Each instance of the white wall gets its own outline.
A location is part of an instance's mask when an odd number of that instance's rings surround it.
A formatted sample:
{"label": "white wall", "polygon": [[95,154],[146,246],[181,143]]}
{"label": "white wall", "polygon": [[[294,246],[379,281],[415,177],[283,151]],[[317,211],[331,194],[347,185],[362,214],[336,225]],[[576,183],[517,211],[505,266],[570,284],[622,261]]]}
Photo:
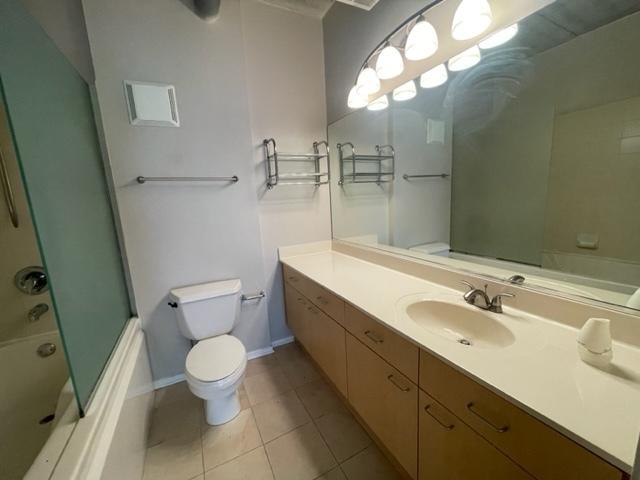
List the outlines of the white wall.
{"label": "white wall", "polygon": [[[284,313],[281,270],[278,265],[277,247],[321,240],[331,239],[331,227],[329,189],[327,185],[317,188],[310,186],[277,186],[272,191],[265,188],[265,170],[262,139],[274,137],[279,151],[301,153],[311,152],[313,142],[327,139],[322,34],[321,20],[267,6],[250,0],[242,0],[242,9],[247,78],[257,192],[259,197],[259,210],[267,290],[271,337],[273,342],[291,335],[284,322]],[[281,168],[304,168],[308,170],[311,165],[287,164]]]}
{"label": "white wall", "polygon": [[[138,312],[146,332],[155,381],[162,384],[181,374],[189,344],[178,332],[174,313],[166,304],[168,291],[175,286],[234,277],[241,278],[245,293],[266,289],[274,296],[269,299],[273,337],[286,336],[276,266],[276,246],[330,237],[327,189],[310,196],[308,192],[289,193],[279,190],[263,195],[265,176],[258,146],[264,136],[275,136],[286,149],[309,148],[313,139],[322,139],[325,126],[320,22],[248,1],[223,0],[219,20],[210,24],[199,19],[179,0],[102,1],[83,0],[95,71],[97,93],[121,217]],[[176,86],[181,128],[133,127],[128,123],[122,83],[126,79],[171,83]],[[240,323],[234,332],[250,352],[271,346],[267,301],[244,305]],[[152,184],[136,185],[135,176],[208,175],[234,175],[241,177],[236,185]]]}

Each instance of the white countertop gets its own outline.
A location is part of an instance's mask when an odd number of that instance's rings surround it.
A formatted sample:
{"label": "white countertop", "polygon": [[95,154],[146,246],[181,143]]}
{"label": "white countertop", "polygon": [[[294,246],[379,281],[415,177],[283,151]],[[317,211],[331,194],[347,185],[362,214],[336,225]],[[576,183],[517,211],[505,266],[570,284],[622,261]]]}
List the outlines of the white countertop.
{"label": "white countertop", "polygon": [[462,297],[460,292],[384,267],[333,251],[286,256],[282,262],[298,271],[405,337],[478,381],[626,472],[631,474],[640,430],[640,349],[614,342],[614,361],[606,371],[589,366],[579,359],[576,344],[577,330],[563,324],[506,307],[503,322],[515,335],[516,341],[508,347],[493,349],[469,348],[427,331],[402,314],[398,301],[407,295],[424,294]]}

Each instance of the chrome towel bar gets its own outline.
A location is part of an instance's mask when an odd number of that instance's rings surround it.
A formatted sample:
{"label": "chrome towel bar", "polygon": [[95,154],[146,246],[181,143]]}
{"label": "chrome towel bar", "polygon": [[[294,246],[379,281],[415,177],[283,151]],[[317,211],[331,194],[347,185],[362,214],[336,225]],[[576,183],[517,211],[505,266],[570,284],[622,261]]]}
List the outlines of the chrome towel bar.
{"label": "chrome towel bar", "polygon": [[256,294],[249,295],[243,294],[241,297],[241,301],[245,302],[248,301],[260,300],[266,296],[265,292],[262,290]]}
{"label": "chrome towel bar", "polygon": [[443,179],[447,178],[451,175],[450,174],[442,173],[440,174],[428,174],[414,175],[404,174],[403,177],[404,180],[409,180],[413,178],[443,178]]}
{"label": "chrome towel bar", "polygon": [[151,177],[139,176],[135,179],[139,184],[143,184],[147,182],[194,182],[227,182],[236,183],[239,181],[239,177],[234,175],[235,176],[231,176],[219,177],[215,176],[191,177]]}

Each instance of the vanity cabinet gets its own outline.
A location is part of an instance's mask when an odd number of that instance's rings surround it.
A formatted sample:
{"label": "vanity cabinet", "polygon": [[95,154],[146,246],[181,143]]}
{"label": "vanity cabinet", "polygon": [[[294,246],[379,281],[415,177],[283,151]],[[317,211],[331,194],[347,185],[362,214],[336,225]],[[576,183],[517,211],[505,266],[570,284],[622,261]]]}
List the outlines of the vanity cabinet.
{"label": "vanity cabinet", "polygon": [[417,478],[417,457],[418,423],[417,418],[418,388],[404,375],[385,361],[351,334],[347,334],[348,382],[350,404],[389,451],[412,478]]}
{"label": "vanity cabinet", "polygon": [[295,336],[386,450],[413,480],[628,480],[628,476],[594,454],[485,387],[414,344],[291,268],[284,266],[286,312],[288,324]]}
{"label": "vanity cabinet", "polygon": [[462,421],[533,475],[537,480],[620,480],[624,477],[619,470],[519,408],[443,362],[427,352],[420,351],[420,388],[444,405]]}
{"label": "vanity cabinet", "polygon": [[436,401],[420,390],[419,410],[419,480],[534,480],[530,475],[504,455]]}
{"label": "vanity cabinet", "polygon": [[289,283],[285,283],[285,302],[287,323],[297,339],[340,392],[346,397],[347,389],[345,329],[325,313],[305,296]]}

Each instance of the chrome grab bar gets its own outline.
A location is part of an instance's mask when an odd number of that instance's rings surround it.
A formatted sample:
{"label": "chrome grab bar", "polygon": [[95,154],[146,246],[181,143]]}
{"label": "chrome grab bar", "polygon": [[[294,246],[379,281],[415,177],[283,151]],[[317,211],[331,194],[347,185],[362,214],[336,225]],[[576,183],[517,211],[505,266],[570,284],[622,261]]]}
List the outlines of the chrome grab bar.
{"label": "chrome grab bar", "polygon": [[19,228],[19,221],[13,192],[9,177],[8,171],[2,149],[0,147],[0,178],[9,215],[14,228]]}
{"label": "chrome grab bar", "polygon": [[257,293],[252,295],[247,295],[243,294],[241,297],[241,301],[245,302],[248,301],[259,300],[265,297],[266,296],[265,292],[262,290]]}
{"label": "chrome grab bar", "polygon": [[442,173],[440,174],[424,174],[414,175],[404,174],[403,177],[404,180],[409,180],[413,178],[443,178],[443,179],[447,178],[451,175],[450,174]]}
{"label": "chrome grab bar", "polygon": [[236,183],[239,181],[239,177],[234,175],[235,176],[231,176],[221,177],[215,176],[207,177],[209,176],[197,177],[150,177],[140,176],[136,177],[136,181],[140,184],[157,181],[163,182],[167,181],[169,182],[173,181],[180,182],[182,181],[187,182],[197,182],[201,181],[204,182],[208,181],[215,182],[227,182]]}

